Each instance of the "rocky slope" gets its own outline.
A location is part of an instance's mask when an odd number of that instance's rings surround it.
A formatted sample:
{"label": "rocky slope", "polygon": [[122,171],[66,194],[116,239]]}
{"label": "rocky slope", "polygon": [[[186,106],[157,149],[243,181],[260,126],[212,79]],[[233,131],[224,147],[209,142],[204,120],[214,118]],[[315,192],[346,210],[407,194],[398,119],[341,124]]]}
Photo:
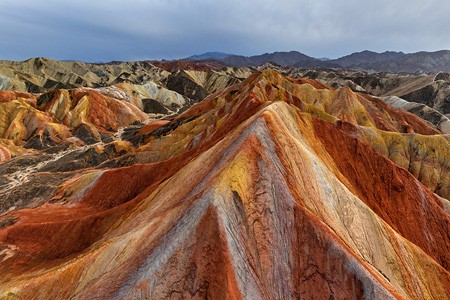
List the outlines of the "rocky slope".
{"label": "rocky slope", "polygon": [[438,111],[424,104],[415,102],[410,102],[395,96],[388,96],[386,97],[381,97],[382,100],[389,105],[395,108],[407,111],[415,114],[435,125],[439,130],[446,134],[450,134],[450,119]]}
{"label": "rocky slope", "polygon": [[57,61],[45,58],[34,58],[23,62],[5,61],[0,61],[0,74],[3,79],[3,89],[7,89],[25,91],[37,93],[62,88],[90,87],[107,86],[126,80],[135,83],[142,83],[150,78],[157,82],[168,75],[167,72],[155,67],[148,62],[139,62],[131,63],[121,62],[105,64],[91,64],[80,62],[65,62]]}
{"label": "rocky slope", "polygon": [[[43,124],[40,129],[62,123],[73,136],[72,124],[81,118],[71,114],[85,96],[85,105],[96,109],[80,109],[87,130],[94,128],[112,138],[69,147],[61,152],[34,150],[14,156],[0,166],[3,177],[2,197],[8,200],[0,216],[0,296],[28,299],[152,299],[181,298],[244,299],[286,299],[297,298],[340,299],[358,298],[381,299],[446,299],[450,293],[450,175],[450,139],[430,123],[410,113],[395,109],[376,97],[354,92],[346,86],[335,89],[312,79],[292,79],[270,69],[255,73],[235,84],[217,75],[208,75],[190,70],[176,76],[191,80],[211,94],[174,117],[156,118],[130,107],[140,108],[137,95],[134,100],[118,96],[137,88],[116,86],[111,90],[79,88],[59,91],[42,99],[29,94],[7,93],[2,102],[26,110],[21,113],[36,121],[17,124],[20,140],[5,135],[4,140],[21,150],[31,123]],[[144,116],[138,123],[128,117],[131,110],[133,117]],[[204,82],[218,82],[219,89],[212,88]],[[56,130],[58,138],[69,139]],[[11,112],[2,119],[12,120]]]}
{"label": "rocky slope", "polygon": [[[212,60],[204,61],[181,60],[173,61],[116,62],[101,64],[91,64],[79,62],[61,62],[43,58],[32,59],[22,62],[0,61],[0,90],[8,90],[32,93],[42,93],[62,89],[116,87],[135,94],[129,95],[138,98],[137,102],[145,102],[138,107],[146,106],[147,112],[166,113],[179,111],[202,99],[207,95],[221,90],[226,87],[242,81],[255,71],[273,68],[290,77],[306,77],[318,80],[335,88],[348,85],[353,91],[365,92],[377,96],[396,96],[410,102],[422,103],[444,114],[450,114],[450,75],[444,72],[425,74],[368,73],[361,71],[329,70],[311,70],[323,63],[330,65],[320,65],[326,68],[336,64],[341,64],[349,68],[357,67],[363,60],[373,63],[380,63],[403,57],[407,54],[392,52],[378,53],[366,51],[349,55],[338,60],[322,61],[307,57],[300,53],[293,51],[291,52],[281,52],[246,58],[253,67],[226,67],[224,63]],[[303,69],[284,67],[299,59],[295,65]],[[163,108],[157,104],[163,98]],[[272,60],[276,63],[267,63]]]}
{"label": "rocky slope", "polygon": [[413,102],[423,104],[445,115],[450,114],[450,75],[444,72],[440,72],[436,74],[405,74],[383,73],[368,73],[360,71],[338,71],[328,70],[324,71],[316,70],[308,70],[291,69],[282,71],[284,74],[292,77],[306,77],[320,81],[335,88],[347,86],[354,91],[363,92],[376,96],[380,96],[384,97],[391,96],[397,96],[409,102]]}

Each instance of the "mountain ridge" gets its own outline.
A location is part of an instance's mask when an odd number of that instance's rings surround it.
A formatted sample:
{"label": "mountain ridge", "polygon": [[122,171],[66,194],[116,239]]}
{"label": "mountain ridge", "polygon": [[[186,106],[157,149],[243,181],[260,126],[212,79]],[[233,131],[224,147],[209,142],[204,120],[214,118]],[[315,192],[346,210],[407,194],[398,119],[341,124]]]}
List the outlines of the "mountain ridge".
{"label": "mountain ridge", "polygon": [[378,63],[390,60],[401,57],[406,54],[402,52],[386,51],[381,53],[365,50],[360,52],[356,52],[330,61],[342,66],[342,67],[346,68],[350,67],[354,67],[364,63]]}
{"label": "mountain ridge", "polygon": [[223,59],[233,55],[234,54],[230,54],[222,52],[207,52],[197,55],[193,55],[183,59],[181,60],[199,60],[218,59]]}
{"label": "mountain ridge", "polygon": [[423,51],[412,53],[408,53],[392,51],[387,51],[380,53],[368,50],[357,52],[334,59],[329,59],[325,60],[309,56],[297,51],[291,51],[267,53],[256,55],[248,56],[229,54],[223,58],[218,58],[205,56],[205,58],[214,59],[226,65],[236,67],[255,66],[270,62],[285,67],[291,67],[329,69],[350,69],[380,72],[392,72],[397,73],[401,72],[412,73],[426,73],[443,71],[450,72],[450,50],[440,50],[431,52]]}
{"label": "mountain ridge", "polygon": [[[283,67],[290,67],[320,69],[334,69],[359,70],[372,72],[413,73],[425,73],[450,72],[450,50],[440,50],[431,52],[423,51],[412,53],[408,53],[392,51],[378,52],[367,50],[357,52],[334,59],[315,58],[294,50],[292,51],[282,51],[249,56],[239,55],[220,52],[208,52],[198,55],[193,55],[186,58],[162,62],[172,63],[195,62],[201,63],[209,61],[212,64],[225,67],[253,67],[261,65],[265,63],[273,63]],[[143,61],[127,62],[115,61],[104,63],[94,63],[80,62],[69,60],[65,60],[60,63],[77,63],[86,65],[99,66],[147,63],[162,63],[158,61],[147,60]],[[38,57],[21,61],[1,60],[0,65],[12,65],[25,64],[29,62],[33,62],[58,61],[42,57]]]}

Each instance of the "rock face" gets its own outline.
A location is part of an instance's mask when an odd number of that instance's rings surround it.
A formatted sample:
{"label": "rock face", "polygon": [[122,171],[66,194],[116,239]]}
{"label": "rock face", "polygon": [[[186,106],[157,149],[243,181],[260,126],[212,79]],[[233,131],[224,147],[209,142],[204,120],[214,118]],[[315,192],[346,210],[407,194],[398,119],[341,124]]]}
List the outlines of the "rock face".
{"label": "rock face", "polygon": [[58,90],[37,96],[26,94],[11,94],[7,92],[0,92],[0,137],[11,141],[18,146],[25,144],[26,148],[32,148],[41,149],[64,143],[76,143],[71,133],[86,132],[77,137],[84,141],[84,136],[88,136],[88,139],[100,139],[101,133],[115,131],[124,126],[143,121],[149,118],[138,107],[125,98],[108,96],[93,89],[82,88],[73,90]]}
{"label": "rock face", "polygon": [[[39,199],[25,193],[20,201],[10,201],[0,219],[0,296],[30,299],[179,299],[183,298],[236,299],[447,299],[450,294],[450,203],[450,139],[430,123],[410,113],[393,108],[377,98],[354,92],[348,87],[335,89],[311,79],[292,79],[272,70],[255,73],[243,81],[212,94],[175,117],[139,125],[134,124],[108,144],[87,145],[60,155],[35,153],[37,161],[31,174],[54,176],[56,187]],[[4,188],[4,196],[12,195],[30,180]],[[55,97],[42,98],[38,106],[55,107]],[[18,163],[16,158],[2,165],[11,169],[1,174],[12,174]],[[89,120],[97,129],[107,122],[115,119],[111,117],[96,123],[95,118]],[[86,97],[86,91],[72,91],[72,99]],[[70,162],[79,160],[79,167],[71,167]],[[133,141],[134,145],[123,141],[124,136]]]}
{"label": "rock face", "polygon": [[0,61],[0,74],[4,79],[0,79],[0,86],[4,86],[4,89],[27,91],[37,93],[49,91],[57,89],[67,89],[81,87],[92,87],[107,86],[124,81],[128,81],[139,84],[143,83],[149,78],[158,81],[168,76],[168,73],[147,62],[124,63],[120,62],[105,64],[91,64],[80,62],[63,62],[40,57],[38,58],[33,58],[23,62]]}
{"label": "rock face", "polygon": [[166,84],[168,88],[186,96],[196,101],[202,100],[206,97],[207,93],[204,88],[196,83],[186,72],[182,71],[178,71],[168,77]]}
{"label": "rock face", "polygon": [[408,111],[417,115],[423,119],[428,121],[433,124],[441,131],[446,134],[450,134],[450,120],[446,116],[442,114],[438,111],[424,104],[415,102],[409,102],[405,100],[395,96],[388,97],[382,97],[381,99],[386,103],[390,105],[395,108],[403,110]]}
{"label": "rock face", "polygon": [[423,104],[445,115],[450,114],[450,81],[446,73],[430,74],[392,74],[386,73],[376,74],[357,71],[333,71],[327,70],[325,71],[311,70],[288,69],[290,70],[280,70],[282,73],[291,77],[299,78],[306,77],[317,80],[335,88],[346,86],[357,92],[364,92],[373,95],[383,97],[388,97],[395,96],[407,101]]}

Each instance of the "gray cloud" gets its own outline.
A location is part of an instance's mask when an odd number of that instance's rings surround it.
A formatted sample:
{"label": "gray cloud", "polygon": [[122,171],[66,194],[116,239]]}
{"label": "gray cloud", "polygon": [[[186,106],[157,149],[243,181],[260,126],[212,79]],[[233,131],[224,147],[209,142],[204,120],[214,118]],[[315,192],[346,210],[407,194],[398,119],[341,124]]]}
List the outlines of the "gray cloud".
{"label": "gray cloud", "polygon": [[378,51],[395,50],[410,52],[425,50],[430,51],[450,48],[449,20],[450,6],[441,1],[403,0],[372,0],[366,1],[346,0],[318,0],[314,1],[294,0],[250,0],[246,1],[230,0],[147,0],[108,1],[90,0],[65,1],[49,0],[36,1],[30,0],[1,0],[0,5],[0,59],[24,59],[37,56],[44,56],[59,59],[76,59],[90,61],[178,58],[209,51],[218,51],[248,55],[277,51],[297,50],[316,57],[335,57],[366,49]]}

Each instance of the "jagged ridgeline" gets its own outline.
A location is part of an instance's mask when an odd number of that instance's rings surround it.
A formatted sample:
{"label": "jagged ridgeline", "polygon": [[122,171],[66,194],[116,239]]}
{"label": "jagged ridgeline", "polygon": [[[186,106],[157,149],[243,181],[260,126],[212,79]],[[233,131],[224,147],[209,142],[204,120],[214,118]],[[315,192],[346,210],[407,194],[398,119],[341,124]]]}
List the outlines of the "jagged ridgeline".
{"label": "jagged ridgeline", "polygon": [[[6,90],[0,93],[1,174],[0,205],[0,296],[28,299],[155,299],[178,298],[241,299],[361,299],[446,299],[450,293],[450,202],[450,137],[443,133],[448,123],[441,102],[406,101],[402,96],[428,86],[441,85],[439,92],[446,89],[447,75],[370,74],[358,71],[325,71],[303,70],[266,65],[252,68],[233,68],[210,63],[195,62],[94,64],[64,63],[48,68],[54,70],[70,64],[80,66],[79,77],[88,78],[91,71],[104,81],[93,80],[83,86],[56,72],[51,73],[36,60],[22,63],[21,68],[9,62]],[[69,86],[53,88],[44,86],[51,79]],[[29,90],[21,72],[41,90]],[[103,77],[93,72],[95,68],[105,72]],[[42,64],[60,63],[40,59]]]}

